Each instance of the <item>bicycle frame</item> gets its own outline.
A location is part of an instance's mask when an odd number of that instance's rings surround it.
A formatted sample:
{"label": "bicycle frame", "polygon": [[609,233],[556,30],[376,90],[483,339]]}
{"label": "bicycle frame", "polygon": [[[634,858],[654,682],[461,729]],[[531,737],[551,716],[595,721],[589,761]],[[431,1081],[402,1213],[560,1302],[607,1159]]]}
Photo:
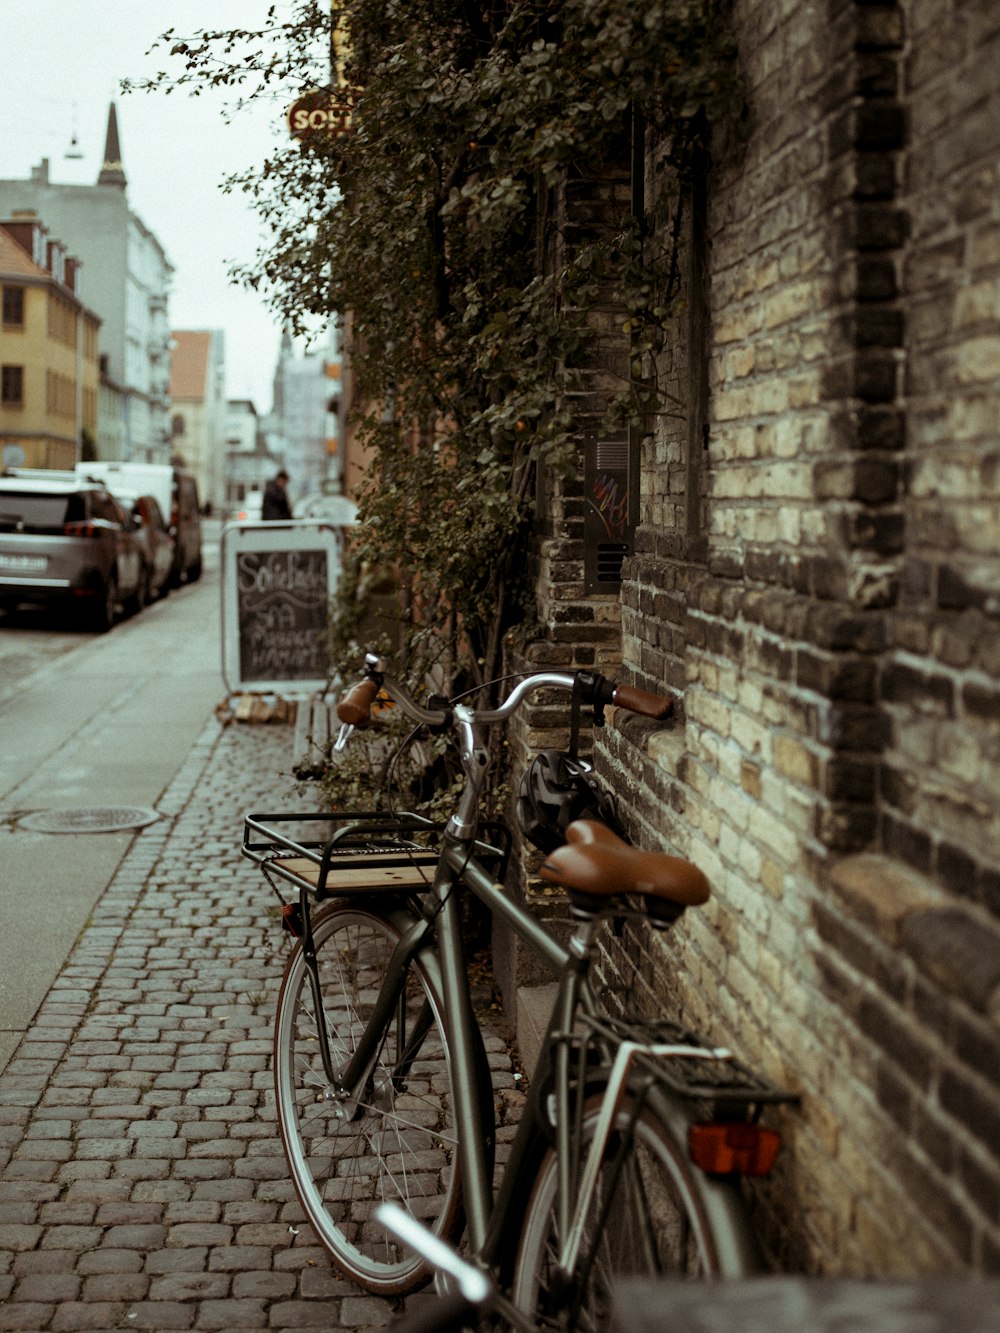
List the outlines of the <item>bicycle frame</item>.
{"label": "bicycle frame", "polygon": [[[555,1208],[560,1247],[558,1266],[569,1278],[583,1254],[585,1225],[612,1136],[627,1129],[620,1116],[628,1092],[632,1125],[648,1104],[682,1144],[691,1118],[683,1097],[656,1073],[655,1060],[689,1056],[708,1062],[730,1060],[729,1051],[660,1040],[634,1040],[631,1025],[610,1026],[587,980],[598,917],[584,920],[565,946],[525,907],[508,895],[486,863],[497,850],[477,840],[479,798],[490,757],[480,740],[479,727],[508,718],[530,690],[544,684],[572,688],[573,677],[547,672],[519,684],[500,708],[481,713],[457,703],[449,712],[460,743],[466,781],[455,812],[441,833],[433,882],[419,898],[403,893],[381,902],[400,933],[366,1026],[346,1064],[334,1069],[324,1020],[317,1023],[322,1063],[331,1088],[332,1112],[352,1118],[380,1054],[387,1026],[399,1009],[410,964],[416,959],[437,978],[448,1047],[457,1138],[456,1151],[470,1252],[479,1263],[495,1269],[502,1260],[505,1231],[541,1130],[556,1144]],[[558,994],[525,1110],[495,1199],[491,1175],[492,1107],[483,1085],[482,1038],[472,1004],[461,923],[459,886],[467,888],[513,931],[559,978]],[[753,1266],[756,1242],[736,1213],[733,1188],[692,1169],[687,1191],[717,1233],[726,1237],[720,1268],[737,1274]],[[392,1064],[395,1077],[404,1078],[429,1027],[430,1015],[421,1013],[401,1037]],[[303,948],[318,1019],[325,1009],[310,932],[308,899],[304,887],[299,894],[304,919]],[[386,681],[385,690],[417,720],[440,727],[443,713],[416,705],[400,687]],[[585,1151],[583,1127],[588,1090],[601,1086],[603,1099]],[[591,1021],[587,1046],[574,1037],[578,1022]],[[534,1327],[510,1307],[506,1315],[516,1327]],[[328,855],[324,854],[318,893],[322,899]],[[626,1154],[624,1147],[612,1170],[621,1170]],[[641,1079],[636,1077],[636,1060],[644,1066]],[[343,749],[348,727],[336,746]],[[574,1045],[580,1054],[574,1069]]]}
{"label": "bicycle frame", "polygon": [[[409,922],[390,960],[370,1021],[348,1065],[332,1073],[332,1081],[346,1093],[345,1114],[350,1114],[377,1057],[384,1028],[397,1005],[409,963],[425,950],[438,960],[450,1047],[456,1119],[464,1128],[457,1146],[470,1248],[488,1264],[495,1263],[504,1234],[504,1224],[521,1182],[521,1170],[542,1120],[554,1124],[560,1170],[558,1202],[561,1235],[565,1237],[559,1265],[572,1272],[579,1256],[584,1224],[598,1173],[636,1055],[727,1060],[728,1050],[637,1041],[623,1044],[601,1064],[601,1076],[608,1086],[601,1121],[585,1162],[576,1162],[572,1151],[576,1127],[572,1108],[579,1112],[583,1097],[574,1098],[569,1035],[579,1013],[593,1013],[596,1004],[587,982],[589,946],[597,922],[583,924],[566,948],[528,910],[513,900],[470,852],[467,841],[445,834],[436,876],[420,917],[404,908],[399,920]],[[480,1039],[471,1001],[456,887],[459,881],[508,923],[528,946],[547,962],[561,979],[537,1075],[539,1088],[547,1083],[551,1063],[553,1113],[546,1117],[536,1105],[521,1120],[499,1190],[494,1198],[485,1143],[488,1137],[476,1074],[476,1044]],[[412,1033],[396,1072],[403,1072],[421,1037]]]}

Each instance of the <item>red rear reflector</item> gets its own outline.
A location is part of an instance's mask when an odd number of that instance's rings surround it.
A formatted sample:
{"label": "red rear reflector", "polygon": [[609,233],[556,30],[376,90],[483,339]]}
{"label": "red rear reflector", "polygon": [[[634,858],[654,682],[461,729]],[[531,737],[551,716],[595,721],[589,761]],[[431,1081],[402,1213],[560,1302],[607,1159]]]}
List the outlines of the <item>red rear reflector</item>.
{"label": "red rear reflector", "polygon": [[750,1176],[765,1176],[774,1166],[780,1146],[780,1136],[777,1132],[755,1124],[743,1123],[702,1123],[689,1126],[688,1149],[691,1160],[708,1174],[728,1174],[735,1173]]}
{"label": "red rear reflector", "polygon": [[93,537],[96,532],[94,524],[90,522],[72,522],[64,524],[64,535],[71,537]]}

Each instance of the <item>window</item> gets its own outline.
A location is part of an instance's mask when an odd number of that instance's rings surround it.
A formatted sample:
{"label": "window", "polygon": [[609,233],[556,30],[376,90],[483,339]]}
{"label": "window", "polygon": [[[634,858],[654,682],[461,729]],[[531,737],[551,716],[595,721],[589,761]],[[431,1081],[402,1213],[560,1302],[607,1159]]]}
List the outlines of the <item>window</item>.
{"label": "window", "polygon": [[75,313],[72,307],[55,293],[51,292],[48,295],[48,332],[50,337],[72,347],[76,345]]}
{"label": "window", "polygon": [[4,285],[2,303],[2,322],[5,327],[20,328],[24,326],[24,289],[18,286]]}
{"label": "window", "polygon": [[110,495],[97,492],[91,492],[91,513],[93,518],[106,521],[119,526],[123,525],[123,513]]}
{"label": "window", "polygon": [[22,525],[24,530],[39,532],[61,532],[64,523],[83,520],[87,517],[82,498],[79,494],[38,494],[0,488],[0,509],[3,531],[14,531],[18,525]]}
{"label": "window", "polygon": [[49,414],[70,419],[75,418],[76,406],[76,390],[75,381],[52,370],[46,370],[46,410]]}
{"label": "window", "polygon": [[7,406],[23,406],[24,398],[24,372],[22,366],[4,365],[0,371],[0,402]]}

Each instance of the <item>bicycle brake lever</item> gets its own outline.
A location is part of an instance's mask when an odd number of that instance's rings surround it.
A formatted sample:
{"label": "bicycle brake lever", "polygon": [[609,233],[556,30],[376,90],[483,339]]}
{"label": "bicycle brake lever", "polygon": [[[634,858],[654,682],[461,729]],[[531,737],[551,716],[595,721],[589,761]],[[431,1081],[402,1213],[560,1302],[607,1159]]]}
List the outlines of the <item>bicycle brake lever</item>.
{"label": "bicycle brake lever", "polygon": [[349,738],[355,729],[354,724],[342,723],[339,730],[338,735],[333,747],[335,751],[339,753],[344,751],[347,745]]}

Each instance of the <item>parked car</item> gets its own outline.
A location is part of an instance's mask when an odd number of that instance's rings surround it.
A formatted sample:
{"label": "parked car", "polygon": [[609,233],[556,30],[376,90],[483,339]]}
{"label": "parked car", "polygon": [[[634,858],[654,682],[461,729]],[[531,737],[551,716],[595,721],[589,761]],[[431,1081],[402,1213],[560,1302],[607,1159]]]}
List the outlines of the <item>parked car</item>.
{"label": "parked car", "polygon": [[113,625],[119,603],[131,614],[142,608],[146,587],[143,548],[135,522],[102,482],[81,477],[73,472],[15,469],[0,474],[0,602],[10,607],[20,602],[60,604],[74,608],[91,628],[104,632]]}
{"label": "parked car", "polygon": [[192,474],[171,465],[111,461],[94,461],[76,464],[78,474],[101,479],[113,493],[134,496],[145,493],[154,496],[167,522],[168,530],[175,543],[171,585],[196,581],[202,573],[202,527],[197,486]]}
{"label": "parked car", "polygon": [[335,527],[351,527],[357,523],[357,505],[348,497],[338,492],[317,491],[308,494],[295,505],[296,517],[322,520]]}
{"label": "parked car", "polygon": [[143,545],[147,586],[147,601],[166,596],[170,589],[174,567],[175,541],[168,529],[167,523],[155,497],[151,495],[139,495],[134,498],[120,493],[117,498],[123,502],[130,501],[129,508]]}

